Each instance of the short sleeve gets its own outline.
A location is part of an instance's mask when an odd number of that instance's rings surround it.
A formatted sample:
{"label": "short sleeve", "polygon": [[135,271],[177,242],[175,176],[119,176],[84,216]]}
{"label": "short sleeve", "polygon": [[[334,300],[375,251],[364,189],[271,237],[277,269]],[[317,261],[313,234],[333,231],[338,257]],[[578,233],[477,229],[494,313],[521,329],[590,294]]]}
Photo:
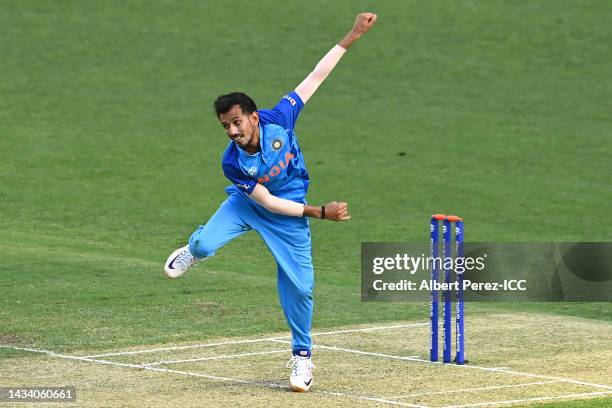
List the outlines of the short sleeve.
{"label": "short sleeve", "polygon": [[278,104],[271,110],[272,115],[270,115],[273,121],[287,129],[294,129],[298,116],[304,105],[303,101],[295,91],[294,91],[282,97]]}
{"label": "short sleeve", "polygon": [[255,186],[257,185],[257,181],[247,175],[241,170],[234,152],[234,154],[226,154],[222,161],[222,166],[224,174],[235,186],[243,192],[250,195],[254,190]]}

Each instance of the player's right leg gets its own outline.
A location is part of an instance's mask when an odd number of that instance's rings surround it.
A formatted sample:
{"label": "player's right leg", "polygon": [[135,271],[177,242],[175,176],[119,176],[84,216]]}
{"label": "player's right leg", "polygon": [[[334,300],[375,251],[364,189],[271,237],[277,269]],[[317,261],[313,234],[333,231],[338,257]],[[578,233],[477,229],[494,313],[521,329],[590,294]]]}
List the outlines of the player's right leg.
{"label": "player's right leg", "polygon": [[243,215],[245,211],[251,211],[249,207],[245,206],[244,198],[236,194],[231,194],[222,204],[215,214],[211,217],[205,225],[201,225],[191,236],[188,245],[177,249],[169,256],[165,264],[164,269],[165,275],[170,278],[178,278],[201,261],[210,256],[214,255],[215,251],[233,239],[251,229],[244,221]]}
{"label": "player's right leg", "polygon": [[297,392],[304,392],[309,390],[313,384],[313,373],[314,365],[311,359],[311,350],[312,346],[311,329],[313,310],[313,300],[314,272],[312,262],[312,252],[311,239],[308,220],[304,218],[295,218],[276,215],[260,210],[260,217],[252,222],[253,227],[261,236],[272,253],[278,265],[278,290],[280,303],[292,334],[292,357],[288,365],[292,369],[289,380],[290,389]]}

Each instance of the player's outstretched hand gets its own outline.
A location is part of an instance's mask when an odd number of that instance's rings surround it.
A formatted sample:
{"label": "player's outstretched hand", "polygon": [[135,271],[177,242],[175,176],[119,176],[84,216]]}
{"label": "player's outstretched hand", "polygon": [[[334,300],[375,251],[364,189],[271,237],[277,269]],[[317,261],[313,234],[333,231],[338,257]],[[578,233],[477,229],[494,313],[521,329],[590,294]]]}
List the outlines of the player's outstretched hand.
{"label": "player's outstretched hand", "polygon": [[376,14],[368,12],[364,13],[357,14],[352,31],[357,37],[361,37],[361,36],[369,31],[376,22],[377,16]]}
{"label": "player's outstretched hand", "polygon": [[348,212],[348,204],[345,202],[339,202],[333,201],[325,204],[325,219],[336,221],[345,221],[350,219],[350,216]]}
{"label": "player's outstretched hand", "polygon": [[356,16],[354,24],[352,28],[346,35],[338,44],[340,46],[345,49],[349,49],[351,45],[369,31],[376,22],[377,18],[377,15],[373,13],[368,12],[364,13],[361,13]]}

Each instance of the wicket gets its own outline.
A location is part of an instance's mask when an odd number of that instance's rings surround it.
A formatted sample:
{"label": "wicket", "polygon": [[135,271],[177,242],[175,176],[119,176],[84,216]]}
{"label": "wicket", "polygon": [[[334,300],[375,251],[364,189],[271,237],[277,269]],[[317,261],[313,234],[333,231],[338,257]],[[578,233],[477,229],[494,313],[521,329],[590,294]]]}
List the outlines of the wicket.
{"label": "wicket", "polygon": [[[451,223],[455,223],[455,241],[456,259],[463,257],[463,219],[455,215],[434,214],[431,218],[431,237],[430,241],[432,262],[431,269],[431,277],[432,289],[430,295],[430,317],[431,321],[430,332],[431,336],[430,349],[430,358],[432,362],[438,361],[438,346],[439,328],[438,324],[439,314],[439,297],[438,290],[435,286],[439,280],[440,266],[444,268],[444,283],[452,283],[452,263],[446,261],[452,258],[452,242]],[[456,313],[455,317],[456,329],[456,353],[455,360],[456,364],[465,364],[464,341],[464,315],[463,280],[462,274],[456,274],[456,279],[458,286],[456,294]],[[451,363],[452,337],[452,313],[451,292],[450,288],[446,288],[442,291],[443,309],[443,363]],[[439,222],[443,222],[442,240],[443,256],[441,261],[435,262],[439,257]]]}

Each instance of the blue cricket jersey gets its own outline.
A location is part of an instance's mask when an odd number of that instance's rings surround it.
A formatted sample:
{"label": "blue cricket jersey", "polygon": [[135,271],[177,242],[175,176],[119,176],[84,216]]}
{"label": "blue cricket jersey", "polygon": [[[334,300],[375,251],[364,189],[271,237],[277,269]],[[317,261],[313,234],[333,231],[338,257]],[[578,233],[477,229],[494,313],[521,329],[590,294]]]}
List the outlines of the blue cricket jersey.
{"label": "blue cricket jersey", "polygon": [[237,190],[250,195],[258,182],[263,185],[275,196],[305,204],[309,181],[309,177],[301,150],[294,132],[295,123],[304,104],[296,92],[292,92],[283,97],[277,105],[271,110],[258,110],[260,121],[259,125],[261,150],[253,155],[240,148],[231,140],[225,151],[222,160],[222,166],[225,176],[234,184],[228,188]]}

